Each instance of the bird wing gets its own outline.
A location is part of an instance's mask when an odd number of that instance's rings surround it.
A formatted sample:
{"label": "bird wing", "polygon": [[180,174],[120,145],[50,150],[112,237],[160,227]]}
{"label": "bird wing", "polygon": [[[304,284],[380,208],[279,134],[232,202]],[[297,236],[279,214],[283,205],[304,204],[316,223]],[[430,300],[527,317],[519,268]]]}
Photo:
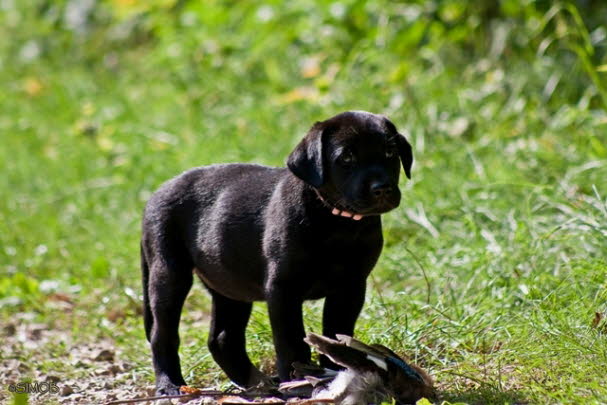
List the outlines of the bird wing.
{"label": "bird wing", "polygon": [[297,380],[286,382],[281,383],[278,388],[278,391],[285,395],[289,397],[304,397],[308,398],[311,397],[314,390],[314,386],[308,381],[304,379],[305,380]]}
{"label": "bird wing", "polygon": [[294,362],[292,365],[294,370],[293,375],[294,379],[302,379],[311,376],[319,378],[335,377],[337,371],[311,364],[304,363],[300,362]]}
{"label": "bird wing", "polygon": [[[399,402],[413,403],[422,397],[432,397],[434,393],[432,380],[423,370],[416,366],[410,365],[394,352],[386,347],[377,344],[371,346],[345,335],[336,335],[336,340],[312,333],[309,333],[304,341],[326,356],[335,363],[355,372],[354,376],[360,376],[369,372],[384,381],[385,386]],[[353,385],[348,382],[348,386]]]}
{"label": "bird wing", "polygon": [[401,371],[409,378],[422,383],[424,379],[416,369],[417,368],[411,366],[393,351],[385,346],[377,344],[369,345],[359,341],[352,337],[345,335],[340,335],[336,335],[338,340],[348,346],[364,352],[373,357],[379,358],[386,363],[396,367]]}
{"label": "bird wing", "polygon": [[385,357],[389,356],[394,353],[390,350],[386,351],[381,349],[387,349],[380,345],[368,345],[350,336],[338,334],[337,333],[336,337],[338,341],[348,346],[353,348],[378,357]]}
{"label": "bird wing", "polygon": [[321,353],[327,356],[333,362],[344,367],[360,371],[378,371],[378,368],[387,372],[388,366],[383,356],[379,356],[374,353],[369,353],[363,350],[348,346],[343,342],[312,333],[308,333],[304,341],[315,348]]}

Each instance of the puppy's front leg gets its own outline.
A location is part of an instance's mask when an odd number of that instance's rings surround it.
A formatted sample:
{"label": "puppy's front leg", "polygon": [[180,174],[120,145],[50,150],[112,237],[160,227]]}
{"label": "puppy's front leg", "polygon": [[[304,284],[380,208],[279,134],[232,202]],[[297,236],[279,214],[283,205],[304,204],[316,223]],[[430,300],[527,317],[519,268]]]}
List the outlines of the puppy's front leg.
{"label": "puppy's front leg", "polygon": [[311,355],[309,346],[303,342],[305,335],[302,312],[303,298],[296,292],[299,290],[298,286],[285,283],[274,282],[268,288],[267,295],[267,301],[274,342],[277,358],[277,365],[280,381],[287,381],[291,379],[290,375],[293,362],[297,362],[309,363]]}
{"label": "puppy's front leg", "polygon": [[[366,286],[365,279],[360,281],[352,282],[346,284],[337,292],[326,297],[323,310],[323,335],[333,338],[338,334],[353,336],[356,321],[364,304]],[[336,369],[336,365],[329,360],[326,356],[321,356],[320,363],[324,367]]]}
{"label": "puppy's front leg", "polygon": [[359,315],[364,303],[366,284],[364,280],[356,282],[350,282],[345,285],[338,291],[326,297],[323,310],[323,335],[331,338],[335,338],[335,334],[342,334],[352,336],[354,332],[355,323]]}

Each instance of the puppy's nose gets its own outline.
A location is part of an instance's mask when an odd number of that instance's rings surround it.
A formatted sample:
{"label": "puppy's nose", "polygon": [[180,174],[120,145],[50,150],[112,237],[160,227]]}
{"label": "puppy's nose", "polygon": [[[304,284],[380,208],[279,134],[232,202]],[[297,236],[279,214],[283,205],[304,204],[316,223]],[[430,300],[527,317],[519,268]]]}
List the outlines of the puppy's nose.
{"label": "puppy's nose", "polygon": [[393,187],[388,183],[386,182],[377,181],[373,181],[370,186],[371,194],[376,198],[380,198],[387,197],[391,195],[393,191]]}

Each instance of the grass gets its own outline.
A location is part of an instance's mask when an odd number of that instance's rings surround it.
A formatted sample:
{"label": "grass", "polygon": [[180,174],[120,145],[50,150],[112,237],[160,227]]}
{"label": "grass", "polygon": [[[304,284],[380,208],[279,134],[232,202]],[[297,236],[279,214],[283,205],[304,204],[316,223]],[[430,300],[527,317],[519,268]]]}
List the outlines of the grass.
{"label": "grass", "polygon": [[[240,161],[282,166],[288,153],[313,122],[350,108],[386,113],[414,145],[413,181],[402,182],[403,199],[399,208],[385,216],[385,250],[369,281],[367,301],[357,327],[358,338],[387,345],[427,368],[438,384],[442,401],[472,403],[602,403],[606,402],[607,318],[607,118],[597,80],[604,80],[604,72],[588,76],[588,61],[601,62],[607,42],[590,26],[594,48],[582,58],[565,42],[559,48],[559,23],[568,27],[568,16],[530,7],[494,22],[509,33],[501,51],[493,39],[459,21],[476,44],[461,43],[453,29],[433,33],[422,43],[403,36],[397,6],[386,4],[384,10],[344,2],[350,23],[338,22],[340,10],[306,1],[286,8],[247,6],[234,12],[220,2],[202,11],[188,2],[184,12],[209,21],[199,25],[172,26],[163,7],[148,14],[149,21],[121,40],[109,34],[131,19],[113,15],[107,3],[94,27],[82,37],[57,28],[27,6],[15,6],[19,24],[5,9],[0,33],[16,39],[0,46],[0,193],[0,315],[3,325],[42,325],[60,337],[28,344],[27,338],[0,355],[3,364],[14,358],[24,365],[18,380],[58,374],[62,381],[87,381],[96,372],[73,361],[77,349],[103,340],[131,367],[109,387],[149,387],[154,379],[141,321],[138,243],[141,212],[147,197],[165,180],[195,165]],[[210,300],[199,285],[192,290],[182,324],[182,369],[192,386],[229,384],[205,349]],[[256,304],[248,333],[249,353],[264,370],[272,372],[273,346],[264,304]],[[321,302],[305,305],[307,327],[318,332]],[[39,55],[28,61],[22,51],[30,39],[42,49]],[[300,40],[317,28],[331,33],[315,42]],[[524,28],[544,18],[547,26],[540,33]],[[536,52],[546,38],[555,43],[546,52]],[[360,18],[360,13],[377,17],[378,27]],[[39,400],[52,403],[68,399],[50,395]],[[417,21],[409,22],[407,35],[415,36]],[[0,398],[10,398],[3,381]],[[256,33],[264,40],[251,41]]]}

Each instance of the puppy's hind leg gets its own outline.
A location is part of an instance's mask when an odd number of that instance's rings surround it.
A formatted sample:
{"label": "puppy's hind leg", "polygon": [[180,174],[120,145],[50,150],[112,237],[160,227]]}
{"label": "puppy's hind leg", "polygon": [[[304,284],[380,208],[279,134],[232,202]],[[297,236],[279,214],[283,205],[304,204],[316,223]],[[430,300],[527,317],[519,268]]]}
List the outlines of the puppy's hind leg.
{"label": "puppy's hind leg", "polygon": [[151,310],[148,291],[149,285],[149,266],[145,255],[143,242],[142,240],[140,250],[141,270],[142,274],[143,294],[143,308],[144,326],[147,339],[149,343],[151,339],[151,331],[153,324],[153,316]]}
{"label": "puppy's hind leg", "polygon": [[251,362],[246,352],[246,344],[245,337],[246,327],[251,313],[252,303],[233,300],[224,296],[209,288],[212,296],[212,319],[209,333],[208,346],[213,357],[216,362],[233,382],[243,387],[249,387],[268,380],[267,376],[260,372]]}
{"label": "puppy's hind leg", "polygon": [[180,362],[178,353],[179,343],[178,330],[182,308],[193,282],[193,277],[192,273],[193,265],[184,249],[159,248],[157,246],[152,255],[145,252],[146,263],[149,267],[149,276],[146,281],[144,268],[144,289],[147,286],[144,296],[147,302],[144,316],[146,331],[151,344],[156,380],[157,394],[162,395],[174,395],[179,394],[179,387],[185,384],[181,371]]}

